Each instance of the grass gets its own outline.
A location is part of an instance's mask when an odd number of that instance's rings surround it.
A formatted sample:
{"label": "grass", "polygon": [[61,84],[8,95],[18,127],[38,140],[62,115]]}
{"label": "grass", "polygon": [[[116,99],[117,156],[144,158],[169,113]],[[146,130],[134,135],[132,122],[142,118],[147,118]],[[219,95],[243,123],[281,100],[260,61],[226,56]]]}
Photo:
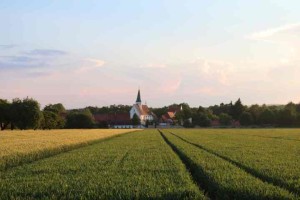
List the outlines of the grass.
{"label": "grass", "polygon": [[[248,173],[244,170],[235,165],[230,162],[194,145],[193,145],[166,131],[163,131],[163,134],[169,142],[170,144],[181,157],[184,162],[190,167],[193,175],[196,179],[208,193],[212,199],[297,199],[295,195],[283,188],[278,187],[268,183]],[[180,130],[182,131],[181,135],[189,134],[187,130]],[[198,135],[199,141],[202,137]],[[186,131],[184,134],[183,131]]]}
{"label": "grass", "polygon": [[300,129],[257,129],[215,130],[202,130],[185,130],[184,131],[176,130],[172,131],[182,138],[191,142],[232,162],[254,175],[265,181],[284,188],[296,194],[300,195]]}
{"label": "grass", "polygon": [[0,199],[29,199],[33,198],[38,199],[206,199],[203,194],[192,180],[184,165],[179,158],[165,142],[157,130],[149,130],[145,131],[140,131],[127,134],[64,153],[17,167],[9,169],[0,174]]}
{"label": "grass", "polygon": [[0,131],[0,170],[6,169],[10,167],[19,165],[23,163],[30,162],[38,159],[43,158],[66,151],[76,148],[81,147],[94,142],[95,141],[121,134],[135,130],[123,129],[98,130],[94,129],[92,130],[69,130],[33,131]]}

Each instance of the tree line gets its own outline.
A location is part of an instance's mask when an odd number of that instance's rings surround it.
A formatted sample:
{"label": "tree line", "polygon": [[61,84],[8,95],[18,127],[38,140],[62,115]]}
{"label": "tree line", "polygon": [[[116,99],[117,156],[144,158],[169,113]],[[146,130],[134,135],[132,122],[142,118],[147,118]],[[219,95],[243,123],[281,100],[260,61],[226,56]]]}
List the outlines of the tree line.
{"label": "tree line", "polygon": [[[93,115],[97,114],[120,113],[129,113],[131,106],[123,105],[118,105],[104,106],[100,108],[96,107],[89,107],[78,109],[66,110],[64,106],[60,103],[47,105],[41,110],[40,105],[36,100],[26,97],[28,98],[20,99],[18,98],[14,99],[10,102],[4,99],[0,99],[0,126],[1,130],[10,129],[12,130],[17,129],[23,130],[30,129],[58,129],[67,128],[71,129],[86,128],[108,128],[108,124],[104,122],[96,122]],[[132,121],[132,125],[138,125],[140,122],[136,115]]]}
{"label": "tree line", "polygon": [[296,104],[291,102],[285,105],[259,105],[255,104],[250,106],[243,105],[240,99],[239,99],[234,103],[231,102],[227,104],[222,103],[218,105],[211,106],[207,108],[202,107],[194,108],[190,108],[188,104],[182,104],[182,110],[176,116],[177,120],[182,119],[184,123],[183,125],[187,127],[193,127],[197,126],[204,127],[214,126],[213,122],[217,122],[220,126],[234,126],[257,127],[300,127],[300,104]]}
{"label": "tree line", "polygon": [[[211,106],[205,108],[201,106],[197,107],[191,107],[186,103],[171,105],[180,106],[182,109],[176,113],[175,119],[175,123],[187,127],[205,127],[216,126],[227,127],[240,125],[247,127],[300,127],[300,104],[296,104],[291,102],[285,105],[253,105],[249,106],[243,105],[239,98],[235,103],[230,103]],[[108,124],[95,122],[93,115],[97,114],[120,113],[129,113],[131,106],[127,105],[115,105],[99,107],[88,107],[80,109],[66,110],[64,106],[60,103],[47,105],[41,110],[40,105],[36,100],[27,97],[23,99],[15,98],[11,102],[0,98],[0,126],[1,130],[10,129],[50,129],[73,128],[108,128]],[[168,111],[168,105],[160,108],[150,108],[157,115],[156,124],[158,124],[160,117]],[[136,125],[140,123],[138,117],[134,116],[131,124]]]}
{"label": "tree line", "polygon": [[12,103],[6,100],[0,99],[0,124],[1,130],[10,129],[12,130],[17,128],[21,130],[32,129],[51,129],[74,128],[93,128],[94,123],[93,118],[91,112],[87,109],[72,111],[67,111],[61,103],[55,104],[50,104],[46,106],[41,110],[40,105],[36,100],[28,97],[22,100],[17,98],[12,100]]}

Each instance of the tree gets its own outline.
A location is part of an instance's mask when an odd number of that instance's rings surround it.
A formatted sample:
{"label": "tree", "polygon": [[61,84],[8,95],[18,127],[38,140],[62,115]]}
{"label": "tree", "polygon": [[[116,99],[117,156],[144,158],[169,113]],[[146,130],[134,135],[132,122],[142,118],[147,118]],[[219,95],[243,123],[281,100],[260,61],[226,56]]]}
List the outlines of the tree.
{"label": "tree", "polygon": [[94,121],[92,115],[87,112],[89,111],[84,111],[82,112],[73,112],[68,114],[67,117],[66,127],[69,128],[76,128],[80,129],[87,128],[93,128],[94,124]]}
{"label": "tree", "polygon": [[256,104],[255,105],[251,105],[248,110],[249,114],[250,112],[253,118],[253,122],[258,125],[259,124],[259,120],[260,116],[264,109],[262,109],[264,108]]}
{"label": "tree", "polygon": [[134,114],[131,120],[132,124],[132,125],[136,126],[141,124],[140,118],[135,114]]}
{"label": "tree", "polygon": [[284,108],[284,109],[279,112],[279,119],[278,124],[281,126],[295,126],[297,122],[297,114],[296,105],[292,103],[288,103]]}
{"label": "tree", "polygon": [[201,113],[199,113],[198,120],[197,126],[198,125],[202,127],[209,127],[211,125],[211,121],[207,114]]}
{"label": "tree", "polygon": [[185,121],[184,119],[183,126],[183,127],[188,128],[192,128],[193,127],[193,123],[191,123],[190,119],[186,119]]}
{"label": "tree", "polygon": [[263,125],[271,125],[275,124],[275,115],[274,111],[270,110],[272,109],[267,108],[265,109],[264,109],[259,117],[259,122]]}
{"label": "tree", "polygon": [[179,123],[181,126],[183,121],[184,124],[185,121],[190,119],[191,117],[192,119],[192,110],[188,104],[187,103],[183,103],[179,105],[182,109],[180,111],[176,112],[175,118]]}
{"label": "tree", "polygon": [[[46,106],[45,105],[44,111],[51,112],[52,118],[53,119],[55,118],[56,122],[54,123],[56,124],[55,127],[51,126],[49,127],[54,128],[64,128],[65,126],[66,121],[64,117],[66,111],[64,107],[61,103],[57,103],[59,104],[50,104]],[[53,122],[51,122],[49,123],[53,125]],[[56,117],[54,117],[53,113],[54,115],[55,113]],[[45,120],[47,120],[46,117]]]}
{"label": "tree", "polygon": [[50,111],[58,114],[65,113],[66,113],[66,111],[64,107],[61,103],[56,103],[58,104],[50,104],[46,106],[45,105],[44,111]]}
{"label": "tree", "polygon": [[222,113],[230,114],[231,112],[232,106],[232,102],[231,102],[228,104],[221,103],[218,107],[218,105],[210,106],[209,109],[212,110],[213,114],[218,115],[220,115]]}
{"label": "tree", "polygon": [[0,99],[0,126],[1,130],[3,130],[8,126],[11,121],[11,113],[10,115],[11,104],[6,100],[4,100]]}
{"label": "tree", "polygon": [[126,105],[111,105],[109,106],[105,106],[98,108],[100,107],[94,107],[90,106],[86,108],[90,110],[92,114],[98,114],[115,113],[128,113],[130,110],[132,106]]}
{"label": "tree", "polygon": [[18,99],[14,99],[11,106],[12,119],[12,123],[22,130],[27,129],[35,129],[39,127],[41,118],[40,109],[39,103],[35,100],[27,97],[28,98],[26,98],[22,100]]}
{"label": "tree", "polygon": [[197,125],[203,127],[207,127],[211,125],[211,121],[210,117],[214,116],[213,115],[210,111],[211,110],[208,110],[200,106],[197,110],[197,112],[192,113],[193,125]]}
{"label": "tree", "polygon": [[44,111],[42,112],[43,116],[43,120],[44,120],[42,124],[42,127],[40,128],[47,129],[53,129],[58,128],[58,120],[59,122],[58,117],[59,117],[56,113],[49,111]]}
{"label": "tree", "polygon": [[227,126],[231,124],[232,118],[231,116],[225,113],[221,113],[219,116],[220,124],[224,126]]}
{"label": "tree", "polygon": [[99,128],[103,128],[104,129],[109,128],[109,123],[108,125],[107,121],[102,121],[97,123],[98,127]]}
{"label": "tree", "polygon": [[240,117],[239,122],[240,120],[241,125],[246,126],[252,125],[253,123],[253,118],[251,114],[252,113],[247,112],[243,112]]}
{"label": "tree", "polygon": [[161,116],[168,112],[168,107],[165,106],[161,108],[151,108],[152,112],[158,117],[160,118]]}
{"label": "tree", "polygon": [[240,99],[241,98],[239,98],[232,107],[231,112],[231,116],[232,114],[233,119],[238,120],[243,112],[245,111],[245,105],[244,107]]}

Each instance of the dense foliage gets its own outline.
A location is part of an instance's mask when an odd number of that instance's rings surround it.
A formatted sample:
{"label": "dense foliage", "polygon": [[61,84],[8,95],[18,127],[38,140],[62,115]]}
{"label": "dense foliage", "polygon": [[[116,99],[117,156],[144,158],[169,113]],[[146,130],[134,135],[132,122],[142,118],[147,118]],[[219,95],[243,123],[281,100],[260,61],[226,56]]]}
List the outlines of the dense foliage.
{"label": "dense foliage", "polygon": [[[167,113],[169,107],[177,107],[182,109],[177,111],[173,121],[174,125],[181,125],[188,128],[197,127],[237,127],[241,126],[252,127],[300,127],[300,103],[296,104],[291,102],[286,105],[256,105],[245,106],[239,98],[236,102],[232,103],[216,105],[205,108],[201,106],[197,107],[190,107],[187,103],[175,104],[158,108],[149,108],[155,115],[155,121],[147,124],[159,124],[161,116]],[[66,110],[61,103],[46,105],[41,111],[39,104],[36,100],[29,98],[22,99],[15,99],[11,102],[6,100],[0,99],[0,126],[1,130],[10,128],[25,129],[50,129],[73,128],[109,128],[109,121],[95,121],[94,115],[100,114],[120,114],[129,113],[131,106],[127,105],[115,105],[99,107],[89,107],[78,109]],[[130,121],[131,125],[137,125],[141,123],[136,117]]]}
{"label": "dense foliage", "polygon": [[89,109],[84,109],[83,111],[79,112],[72,112],[67,115],[67,122],[66,127],[69,128],[77,128],[82,129],[93,128],[94,122],[93,116]]}
{"label": "dense foliage", "polygon": [[126,105],[112,105],[108,106],[98,107],[94,107],[90,106],[86,108],[90,110],[92,114],[99,114],[116,113],[129,113],[130,110],[132,106]]}
{"label": "dense foliage", "polygon": [[27,129],[36,129],[40,127],[41,116],[39,103],[35,100],[28,98],[26,98],[22,100],[18,99],[14,99],[11,106],[11,122],[13,126],[16,126],[22,130]]}
{"label": "dense foliage", "polygon": [[[231,102],[227,104],[221,103],[220,105],[216,105],[205,108],[201,106],[198,108],[191,108],[185,103],[177,105],[179,106],[183,105],[181,111],[175,114],[179,125],[182,121],[184,126],[189,127],[196,127],[194,126],[205,127],[213,126],[222,127],[226,126],[231,127],[241,126],[254,127],[300,127],[300,104],[289,103],[286,105],[257,105],[257,104],[249,106],[243,105],[241,100],[239,99],[234,103]],[[186,123],[188,119],[190,123]]]}

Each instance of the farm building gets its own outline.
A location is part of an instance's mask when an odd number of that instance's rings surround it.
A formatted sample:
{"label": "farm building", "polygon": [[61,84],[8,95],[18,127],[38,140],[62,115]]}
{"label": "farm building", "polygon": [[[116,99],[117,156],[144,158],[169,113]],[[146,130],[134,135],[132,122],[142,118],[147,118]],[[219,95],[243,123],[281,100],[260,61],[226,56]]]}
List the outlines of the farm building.
{"label": "farm building", "polygon": [[132,128],[131,121],[130,117],[128,113],[108,113],[106,114],[95,114],[94,117],[95,121],[99,123],[100,124],[105,124],[109,127],[114,128]]}
{"label": "farm building", "polygon": [[182,110],[182,106],[172,105],[173,106],[169,106],[167,113],[161,116],[160,121],[160,125],[174,125],[176,121],[175,117],[177,112],[181,111]]}

